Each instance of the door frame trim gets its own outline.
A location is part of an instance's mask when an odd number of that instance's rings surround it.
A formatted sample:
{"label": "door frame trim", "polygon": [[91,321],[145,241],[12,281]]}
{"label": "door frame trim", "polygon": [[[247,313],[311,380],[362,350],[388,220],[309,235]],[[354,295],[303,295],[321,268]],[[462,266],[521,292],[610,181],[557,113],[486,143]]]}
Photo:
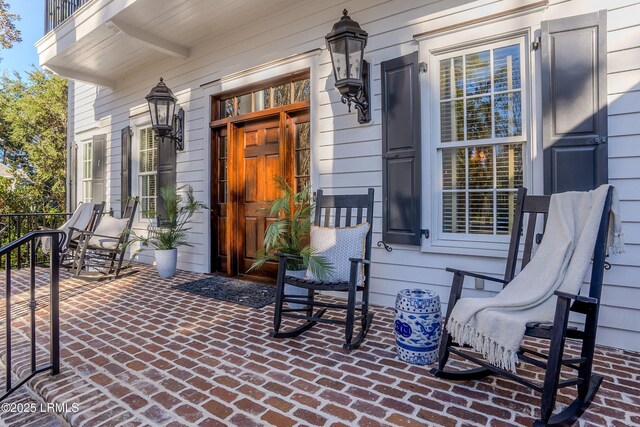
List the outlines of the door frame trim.
{"label": "door frame trim", "polygon": [[[311,128],[311,186],[317,185],[319,174],[317,163],[314,159],[318,159],[320,154],[319,109],[311,106],[318,106],[320,102],[320,93],[326,90],[320,78],[319,68],[320,55],[325,50],[318,50],[287,57],[276,63],[269,63],[269,67],[255,67],[257,71],[243,75],[241,79],[228,79],[223,78],[201,85],[203,99],[205,100],[205,114],[204,118],[210,125],[215,112],[213,98],[225,93],[229,93],[247,86],[263,82],[280,76],[303,72],[308,72],[311,86],[311,95],[309,105],[309,109]],[[205,126],[203,130],[205,165],[209,165],[204,173],[203,180],[204,200],[210,207],[213,201],[211,191],[212,171],[210,166],[213,160],[212,155],[212,149],[214,129],[210,126]],[[211,231],[211,225],[212,215],[208,220],[203,223],[206,240],[203,256],[203,272],[215,272],[215,265],[212,251],[213,237]],[[337,97],[338,93],[331,92],[331,97]]]}

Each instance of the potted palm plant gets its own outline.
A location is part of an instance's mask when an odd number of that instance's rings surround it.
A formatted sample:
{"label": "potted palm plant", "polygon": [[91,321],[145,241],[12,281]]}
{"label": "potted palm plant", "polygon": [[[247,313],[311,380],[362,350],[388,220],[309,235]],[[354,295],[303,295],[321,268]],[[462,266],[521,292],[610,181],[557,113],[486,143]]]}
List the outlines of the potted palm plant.
{"label": "potted palm plant", "polygon": [[[269,211],[271,217],[279,217],[266,228],[264,240],[264,248],[257,252],[253,263],[248,271],[259,269],[269,261],[277,261],[276,253],[285,253],[300,256],[299,260],[291,259],[287,261],[287,274],[302,277],[308,267],[317,278],[324,278],[332,271],[332,267],[326,258],[312,253],[309,237],[312,219],[311,218],[314,207],[309,186],[306,185],[296,193],[282,177],[277,177],[276,182],[281,196],[272,201],[270,207],[265,209]],[[303,289],[287,286],[284,291],[289,294],[295,291],[307,292]]]}
{"label": "potted palm plant", "polygon": [[[141,243],[141,248],[148,247],[155,249],[155,255],[156,267],[159,275],[166,278],[174,276],[177,268],[177,248],[181,246],[191,246],[188,239],[189,223],[194,214],[199,210],[208,208],[201,202],[196,200],[192,187],[188,185],[177,188],[171,185],[162,185],[159,192],[167,216],[165,225],[156,227],[149,225],[147,236],[134,236],[131,242],[137,241]],[[178,192],[185,189],[185,198]],[[150,213],[149,217],[155,217],[155,213]]]}

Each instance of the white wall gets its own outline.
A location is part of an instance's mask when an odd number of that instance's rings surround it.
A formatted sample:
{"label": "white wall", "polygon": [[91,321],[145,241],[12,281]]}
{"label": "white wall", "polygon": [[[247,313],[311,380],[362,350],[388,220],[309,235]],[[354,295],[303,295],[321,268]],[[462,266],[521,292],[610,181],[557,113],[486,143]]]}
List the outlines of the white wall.
{"label": "white wall", "polygon": [[[312,107],[314,186],[330,193],[364,192],[370,186],[375,188],[376,198],[373,242],[381,240],[381,149],[380,62],[419,50],[422,59],[429,46],[415,40],[415,35],[530,3],[516,0],[467,2],[463,1],[444,2],[409,0],[381,1],[354,0],[332,2],[333,8],[320,1],[284,12],[268,23],[262,22],[260,30],[234,33],[233,43],[226,39],[210,40],[194,47],[189,59],[168,59],[119,81],[115,92],[77,82],[74,93],[73,127],[76,143],[96,134],[107,133],[107,205],[118,212],[120,204],[120,130],[147,112],[144,97],[161,75],[179,98],[179,104],[186,112],[186,151],[177,153],[177,179],[179,185],[192,184],[198,198],[209,204],[209,97],[239,82],[260,79],[260,74],[244,74],[242,79],[225,80],[225,76],[279,59],[321,48],[323,52],[298,66],[310,68],[313,88]],[[637,189],[640,182],[640,146],[637,142],[640,130],[640,5],[631,0],[606,1],[608,12],[609,171],[611,182],[619,188],[628,252],[610,259],[613,269],[606,273],[599,342],[640,351],[640,193]],[[502,274],[505,265],[500,252],[436,252],[398,245],[389,253],[374,246],[372,273],[372,302],[392,306],[398,290],[409,287],[428,287],[439,293],[443,301],[447,301],[451,277],[443,268],[450,266],[491,274]],[[329,55],[324,48],[324,37],[345,6],[353,17],[370,35],[365,57],[372,65],[372,124],[358,125],[355,113],[349,114],[334,88]],[[501,18],[502,25],[535,34],[541,21],[595,11],[604,7],[604,3],[593,0],[558,1],[531,13]],[[209,224],[207,212],[196,215],[191,239],[194,247],[180,248],[179,268],[202,272],[209,271]],[[530,58],[533,83],[529,104],[532,112],[530,155],[532,159],[527,182],[537,193],[541,192],[539,92],[536,52]],[[489,34],[496,29],[492,23],[475,25],[449,34],[447,42],[454,46],[482,33]],[[470,281],[468,295],[489,294],[499,290],[488,283],[486,291],[475,291]],[[424,228],[436,227],[426,215]],[[433,78],[427,74],[420,82]],[[425,182],[429,171],[425,164]],[[422,127],[429,124],[426,116]]]}

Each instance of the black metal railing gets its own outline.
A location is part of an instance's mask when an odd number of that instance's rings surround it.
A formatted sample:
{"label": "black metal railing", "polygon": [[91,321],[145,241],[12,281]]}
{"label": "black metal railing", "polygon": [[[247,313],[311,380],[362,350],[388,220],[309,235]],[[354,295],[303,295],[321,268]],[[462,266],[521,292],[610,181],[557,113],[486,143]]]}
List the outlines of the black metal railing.
{"label": "black metal railing", "polygon": [[[13,241],[30,232],[42,229],[56,229],[66,221],[71,215],[71,213],[18,213],[16,214],[0,214],[0,246],[5,245]],[[12,266],[19,269],[27,266],[28,258],[27,248],[23,247],[14,252],[12,256]],[[37,257],[38,262],[44,261],[42,252],[40,250]]]}
{"label": "black metal railing", "polygon": [[[5,290],[5,392],[0,398],[0,402],[37,374],[50,370],[54,376],[60,373],[59,288],[60,246],[66,236],[63,232],[54,230],[32,232],[0,248],[0,263],[4,260]],[[11,255],[13,251],[18,250],[25,245],[29,247],[30,260],[29,264],[30,294],[28,305],[30,313],[30,374],[23,378],[19,379],[17,384],[13,385],[12,344],[12,274]],[[50,285],[50,327],[49,350],[49,364],[37,366],[36,347],[36,261],[37,243],[42,236],[52,239],[51,250],[49,255]]]}
{"label": "black metal railing", "polygon": [[79,8],[92,0],[45,0],[44,30],[45,34],[53,30],[68,18]]}

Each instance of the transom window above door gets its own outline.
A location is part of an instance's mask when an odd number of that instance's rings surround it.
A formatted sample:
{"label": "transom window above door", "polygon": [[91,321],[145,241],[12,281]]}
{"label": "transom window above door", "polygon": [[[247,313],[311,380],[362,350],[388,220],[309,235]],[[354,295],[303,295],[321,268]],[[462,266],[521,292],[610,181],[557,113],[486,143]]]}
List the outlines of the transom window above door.
{"label": "transom window above door", "polygon": [[309,78],[286,82],[257,90],[219,100],[218,119],[250,113],[310,100],[310,82]]}
{"label": "transom window above door", "polygon": [[526,127],[525,102],[526,74],[524,66],[524,39],[520,38],[447,53],[436,57],[438,85],[437,118],[433,124],[437,130],[432,147],[437,158],[439,177],[435,193],[440,195],[437,200],[440,238],[458,240],[482,240],[481,235],[490,236],[507,235],[511,228],[517,188],[523,186],[523,148],[526,142]]}

